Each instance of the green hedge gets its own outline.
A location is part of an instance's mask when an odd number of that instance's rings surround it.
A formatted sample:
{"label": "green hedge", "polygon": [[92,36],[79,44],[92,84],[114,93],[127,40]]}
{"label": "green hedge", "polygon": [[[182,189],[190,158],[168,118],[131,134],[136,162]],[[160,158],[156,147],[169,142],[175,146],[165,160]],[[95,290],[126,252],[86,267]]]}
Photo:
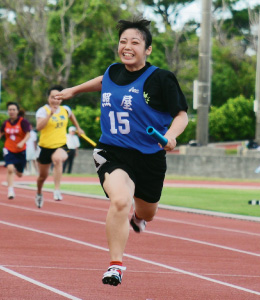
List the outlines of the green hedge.
{"label": "green hedge", "polygon": [[[210,140],[215,142],[226,141],[245,140],[254,139],[255,133],[255,114],[253,110],[253,99],[247,99],[240,95],[239,97],[228,100],[225,104],[220,107],[211,107],[209,115],[209,132]],[[97,143],[101,135],[100,122],[100,108],[93,108],[89,106],[78,106],[73,111],[81,127],[85,132],[87,136]],[[178,145],[182,144],[186,144],[191,140],[196,140],[196,117],[189,119],[189,123],[185,130],[177,139]],[[93,148],[90,144],[81,139],[81,148]],[[7,115],[0,115],[0,124],[9,117]],[[2,150],[3,146],[3,138],[0,141],[0,150]],[[2,151],[0,151],[0,159],[3,160]]]}
{"label": "green hedge", "polygon": [[[253,110],[253,99],[246,99],[243,95],[238,97],[229,99],[225,104],[220,107],[211,107],[209,114],[209,138],[210,142],[234,141],[239,140],[247,140],[254,139],[255,135],[255,129],[256,119],[255,114]],[[197,122],[196,118],[189,119],[189,123],[184,132],[180,136],[177,140],[179,144],[187,144],[191,140],[196,140],[196,130]]]}
{"label": "green hedge", "polygon": [[[81,128],[82,128],[87,136],[91,139],[97,143],[101,135],[100,122],[100,109],[95,109],[89,106],[77,106],[73,111]],[[81,148],[93,148],[91,145],[82,139],[81,140]],[[70,124],[71,126],[71,121]]]}
{"label": "green hedge", "polygon": [[229,99],[225,104],[220,107],[212,107],[209,116],[209,130],[210,136],[213,141],[230,141],[241,140],[254,139],[255,135],[255,127],[256,121],[255,114],[253,110],[253,99],[246,99],[243,95],[238,97]]}
{"label": "green hedge", "polygon": [[[212,142],[217,142],[254,139],[255,133],[255,124],[256,120],[254,111],[253,110],[253,99],[247,99],[243,96],[229,99],[225,104],[220,107],[211,107],[209,114],[209,140]],[[99,118],[100,118],[100,109],[96,109],[86,106],[79,106],[73,111],[83,130],[85,130],[86,135],[97,142],[101,134]],[[177,138],[178,145],[182,144],[186,144],[191,140],[196,140],[196,131],[197,121],[195,116],[189,120],[188,125],[183,133]],[[91,148],[91,146],[85,142],[82,142],[82,148]]]}

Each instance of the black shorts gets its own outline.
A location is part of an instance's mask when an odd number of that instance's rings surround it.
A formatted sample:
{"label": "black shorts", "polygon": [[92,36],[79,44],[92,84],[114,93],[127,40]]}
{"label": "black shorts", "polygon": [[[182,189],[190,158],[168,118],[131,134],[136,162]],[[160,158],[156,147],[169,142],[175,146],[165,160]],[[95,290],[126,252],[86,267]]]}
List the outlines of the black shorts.
{"label": "black shorts", "polygon": [[25,150],[18,153],[15,153],[11,152],[5,148],[3,149],[5,164],[5,166],[12,164],[13,164],[17,171],[21,173],[23,173],[24,169],[26,165],[26,152]]}
{"label": "black shorts", "polygon": [[93,154],[94,160],[99,178],[102,186],[103,187],[105,177],[105,173],[111,173],[116,169],[122,169],[127,173],[135,185],[135,197],[140,198],[149,203],[157,203],[160,199],[167,166],[166,165],[166,154],[165,149],[153,154],[144,154],[138,151],[99,143]]}
{"label": "black shorts", "polygon": [[48,164],[52,163],[52,161],[51,157],[54,152],[58,149],[61,148],[68,152],[69,150],[66,144],[62,146],[57,148],[52,149],[48,148],[40,147],[40,150],[39,155],[37,159],[38,162],[42,164]]}

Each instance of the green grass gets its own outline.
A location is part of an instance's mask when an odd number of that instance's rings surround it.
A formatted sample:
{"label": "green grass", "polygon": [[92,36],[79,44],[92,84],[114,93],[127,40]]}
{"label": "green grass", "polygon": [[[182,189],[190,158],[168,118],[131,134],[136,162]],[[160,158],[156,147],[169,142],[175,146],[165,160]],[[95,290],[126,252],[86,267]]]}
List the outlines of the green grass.
{"label": "green grass", "polygon": [[[91,185],[85,184],[87,185],[77,184],[71,184],[65,183],[67,184],[61,184],[61,190],[64,191],[81,193],[88,194],[98,195],[105,196],[104,192],[102,188],[99,184],[95,185]],[[46,184],[48,183],[44,184],[44,188],[54,189],[54,184]],[[28,186],[35,187],[37,186],[35,184],[31,184]]]}
{"label": "green grass", "polygon": [[[247,201],[254,199],[260,199],[260,190],[225,189],[205,188],[191,188],[187,187],[183,188],[175,187],[165,187],[163,190],[160,202],[162,204],[206,210],[220,212],[260,217],[260,205],[249,205]],[[105,195],[100,185],[85,185],[67,184],[61,184],[61,190],[106,196]],[[45,184],[44,187],[53,189],[55,185],[51,184]]]}
{"label": "green grass", "polygon": [[260,190],[249,190],[227,189],[201,188],[169,188],[167,187],[163,189],[162,197],[160,203],[170,205],[193,208],[213,211],[220,212],[260,217],[260,205],[249,205],[247,201],[254,199],[260,199]]}
{"label": "green grass", "polygon": [[64,173],[63,172],[62,177],[79,177],[83,178],[90,177],[98,178],[98,176],[95,172],[95,174],[83,173],[72,173],[70,174]]}
{"label": "green grass", "polygon": [[[172,180],[184,180],[190,181],[188,180],[197,181],[208,181],[229,182],[256,182],[260,183],[260,180],[258,179],[244,179],[228,178],[210,177],[196,176],[176,175],[166,175],[165,179]],[[98,178],[97,174],[86,174],[81,173],[77,174],[76,173],[74,174],[64,174],[61,176],[66,177],[78,177],[82,178],[91,177]]]}
{"label": "green grass", "polygon": [[232,178],[228,178],[210,177],[189,176],[173,175],[166,175],[165,179],[172,180],[178,180],[189,181],[189,180],[196,181],[209,181],[216,182],[214,181],[223,182],[255,182],[260,183],[260,180],[258,179],[254,179]]}
{"label": "green grass", "polygon": [[226,149],[225,152],[226,155],[237,155],[237,149]]}

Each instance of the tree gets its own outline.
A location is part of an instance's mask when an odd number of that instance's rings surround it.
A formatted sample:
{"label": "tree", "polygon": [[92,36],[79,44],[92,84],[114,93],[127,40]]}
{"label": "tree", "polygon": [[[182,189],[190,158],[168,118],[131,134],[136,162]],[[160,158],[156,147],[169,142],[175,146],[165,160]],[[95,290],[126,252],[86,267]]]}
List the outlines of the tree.
{"label": "tree", "polygon": [[191,118],[189,121],[189,122],[183,133],[177,138],[177,143],[178,145],[187,144],[192,140],[195,140],[196,136],[196,131],[197,119],[195,118]]}
{"label": "tree", "polygon": [[171,25],[172,25],[176,24],[179,14],[182,8],[187,5],[195,1],[193,0],[143,0],[143,3],[153,8],[154,12],[162,17],[164,24]]}
{"label": "tree", "polygon": [[178,73],[183,66],[183,61],[181,53],[180,48],[181,43],[185,43],[188,36],[188,32],[190,28],[195,29],[187,25],[177,30],[174,29],[174,25],[176,25],[181,9],[193,1],[194,0],[174,0],[176,1],[168,0],[144,0],[143,2],[147,5],[153,8],[154,13],[161,17],[165,30],[161,37],[162,44],[164,48],[166,60],[168,67],[168,69],[175,73],[178,77]]}
{"label": "tree", "polygon": [[240,95],[244,95],[247,99],[254,96],[255,75],[256,60],[255,56],[249,56],[244,53],[243,47],[241,44],[241,37],[229,39],[224,46],[218,40],[214,39],[212,54],[212,104],[215,106],[221,106],[230,98],[234,98]]}
{"label": "tree", "polygon": [[[86,32],[79,30],[80,25],[86,18],[88,14],[92,14],[95,7],[92,2],[83,1],[77,2],[74,0],[65,1],[65,0],[58,1],[56,5],[49,5],[47,0],[39,0],[31,1],[23,0],[19,1],[11,0],[2,0],[5,9],[15,14],[16,33],[26,41],[27,45],[27,50],[31,50],[33,56],[32,60],[35,71],[40,73],[46,80],[49,84],[56,81],[60,84],[66,85],[69,77],[72,63],[72,55],[77,48],[82,44],[86,36]],[[51,44],[48,35],[49,31],[51,31],[49,22],[52,22],[55,17],[59,20],[55,28],[56,40],[56,45]],[[6,43],[11,43],[6,35]],[[81,14],[79,11],[77,6],[81,7]],[[60,56],[56,53],[59,51]],[[74,10],[78,11],[75,14]],[[59,56],[60,60],[56,58]]]}
{"label": "tree", "polygon": [[229,99],[225,104],[220,107],[212,107],[209,118],[209,130],[211,139],[215,141],[229,141],[250,139],[254,139],[255,127],[255,116],[253,110],[253,99],[246,99],[243,95],[238,97]]}
{"label": "tree", "polygon": [[243,38],[241,40],[241,46],[243,46],[244,52],[249,48],[255,49],[254,26],[259,21],[256,21],[256,15],[259,11],[260,5],[256,5],[252,8],[248,7],[241,9],[237,4],[242,0],[213,0],[214,6],[214,13],[213,26],[215,30],[215,36],[218,41],[224,46],[228,39],[232,39],[235,37]]}
{"label": "tree", "polygon": [[[81,127],[89,138],[96,142],[98,141],[101,135],[100,122],[100,109],[94,109],[88,106],[80,106],[78,105],[76,109],[72,110],[75,115]],[[82,139],[81,144],[83,148],[91,148],[92,146],[85,141],[83,140]]]}
{"label": "tree", "polygon": [[[63,0],[50,2],[46,0],[23,0],[19,1],[11,0],[0,0],[0,5],[7,13],[0,19],[0,36],[4,47],[0,48],[1,60],[0,65],[3,78],[3,96],[4,102],[11,100],[17,101],[27,110],[34,110],[46,101],[45,90],[54,83],[58,83],[64,86],[80,83],[94,76],[100,75],[115,58],[117,39],[115,35],[114,20],[129,13],[120,8],[121,1],[109,1]],[[12,21],[7,17],[13,12],[14,17]],[[89,102],[96,103],[97,97]]]}
{"label": "tree", "polygon": [[[83,23],[84,27],[88,29],[88,38],[85,39],[83,44],[73,53],[73,64],[71,70],[71,76],[67,85],[72,86],[84,82],[97,76],[102,75],[110,64],[118,60],[117,49],[118,41],[118,37],[116,29],[116,20],[129,18],[129,14],[128,9],[121,9],[120,5],[115,5],[118,1],[107,1],[100,5],[97,9],[90,20]],[[80,95],[73,100],[73,105],[85,105],[86,103],[91,106],[95,107],[99,104],[100,98],[99,93],[91,93],[86,95]]]}

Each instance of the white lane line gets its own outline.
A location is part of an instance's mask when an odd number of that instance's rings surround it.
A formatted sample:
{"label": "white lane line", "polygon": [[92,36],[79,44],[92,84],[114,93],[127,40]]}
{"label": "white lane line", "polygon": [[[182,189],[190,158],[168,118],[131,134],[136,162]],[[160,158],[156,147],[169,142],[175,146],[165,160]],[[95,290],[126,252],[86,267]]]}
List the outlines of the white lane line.
{"label": "white lane line", "polygon": [[[200,188],[221,189],[226,189],[247,190],[259,190],[260,186],[256,184],[254,185],[244,185],[224,184],[204,183],[200,182],[198,183],[184,182],[180,183],[176,182],[166,182],[168,181],[164,182],[164,187],[168,187],[183,188],[183,187],[190,188]],[[63,178],[62,184],[79,185],[100,185],[99,181],[90,180],[92,181],[69,181],[65,179],[67,178]],[[35,184],[35,181],[18,181],[14,183],[17,187],[28,188],[34,188],[36,187],[27,186]],[[53,181],[47,179],[46,184],[53,184]],[[7,182],[0,183],[4,186],[7,186]]]}
{"label": "white lane line", "polygon": [[[148,234],[150,234],[158,236],[181,240],[194,243],[208,246],[235,252],[242,254],[250,255],[253,256],[260,257],[260,254],[235,248],[230,247],[212,243],[207,242],[179,236],[168,234],[161,233],[147,230],[143,233]],[[0,203],[0,205],[24,210],[49,215],[72,219],[101,225],[105,225],[105,222],[99,221],[94,220],[80,217],[76,217],[64,214],[50,212],[45,210],[33,209],[22,207],[15,205],[11,205]]]}
{"label": "white lane line", "polygon": [[[59,270],[63,270],[90,271],[100,271],[100,272],[104,270],[103,268],[80,268],[76,267],[74,268],[55,266],[47,266],[27,265],[11,265],[5,264],[2,266],[9,268],[18,268],[23,269],[21,268],[28,269],[44,269]],[[203,274],[203,276],[208,276],[227,277],[231,277],[238,278],[236,277],[245,278],[260,278],[260,275],[256,275],[238,274],[232,274],[206,273],[208,274]],[[135,270],[129,270],[131,269],[127,268],[127,272],[132,273],[146,273],[150,274],[152,272],[148,270],[147,271],[143,270],[139,270],[133,269]],[[185,275],[183,274],[179,274],[179,272],[165,271],[159,271],[155,273],[166,274],[174,274]]]}
{"label": "white lane line", "polygon": [[38,281],[26,276],[14,271],[10,269],[0,265],[0,270],[22,279],[33,284],[43,288],[50,291],[54,293],[62,296],[68,299],[75,300],[82,300],[82,299],[71,295],[67,293],[52,287],[42,283]]}
{"label": "white lane line", "polygon": [[[251,232],[238,230],[234,229],[220,227],[207,225],[204,225],[191,222],[183,221],[172,219],[161,217],[155,216],[154,220],[158,220],[167,222],[183,224],[198,227],[209,229],[213,229],[222,231],[227,232],[234,232],[234,233],[250,235],[255,236],[259,236],[260,238],[260,234]],[[57,204],[67,206],[78,207],[95,210],[99,211],[103,211],[107,212],[107,207],[106,209],[100,208],[98,208],[94,206],[85,205],[73,204],[62,202],[61,204],[60,202]],[[5,203],[0,203],[0,205],[4,205],[4,206],[20,208],[22,209],[22,207],[14,205],[9,205]],[[27,195],[23,194],[19,194],[22,196],[26,198],[31,199],[31,197]],[[55,203],[56,204],[57,203],[52,201],[54,200],[48,200],[48,199],[44,201],[51,203]]]}
{"label": "white lane line", "polygon": [[105,225],[105,222],[99,221],[94,220],[81,217],[77,217],[65,214],[59,213],[55,213],[53,212],[40,209],[35,209],[31,208],[23,207],[16,205],[11,205],[3,203],[0,203],[0,205],[12,208],[14,208],[22,210],[34,212],[47,215],[50,215],[63,218],[67,218],[71,219],[76,220],[93,223],[103,225]]}
{"label": "white lane line", "polygon": [[161,236],[176,239],[195,243],[204,245],[218,248],[235,252],[248,255],[260,257],[260,254],[248,251],[246,251],[230,247],[224,246],[217,244],[206,242],[189,238],[186,238],[178,236],[168,234],[160,233],[152,231],[147,230],[144,232],[149,233],[154,235]]}
{"label": "white lane line", "polygon": [[123,256],[125,256],[132,259],[143,262],[160,267],[164,268],[181,273],[187,275],[201,279],[211,282],[216,283],[221,285],[239,290],[260,296],[260,292],[259,292],[245,288],[243,288],[243,287],[231,284],[221,281],[217,280],[204,276],[194,273],[190,272],[177,268],[173,267],[163,264],[159,263],[149,260],[137,257],[138,256],[129,255],[127,254]]}
{"label": "white lane line", "polygon": [[[177,268],[167,265],[159,263],[132,255],[128,254],[124,254],[124,256],[141,262],[156,266],[187,275],[207,281],[222,285],[228,287],[246,292],[252,294],[259,295],[260,297],[260,292],[259,292],[231,284],[204,276]],[[2,221],[0,221],[2,224],[13,227],[30,231],[46,235],[64,240],[83,245],[100,250],[108,252],[109,250],[106,248],[89,243],[74,239],[70,238],[57,234],[55,234],[48,232],[24,226]]]}
{"label": "white lane line", "polygon": [[30,231],[46,235],[57,238],[65,240],[79,244],[90,247],[100,250],[104,251],[108,251],[108,249],[103,247],[99,246],[89,243],[77,240],[72,238],[66,237],[61,235],[48,232],[32,228],[25,226],[20,225],[8,222],[2,221],[0,221],[0,223],[5,225],[13,227]]}
{"label": "white lane line", "polygon": [[[87,198],[95,199],[106,200],[110,200],[105,196],[104,196],[96,194],[90,194],[78,192],[72,192],[63,190],[62,193],[62,194],[67,195],[82,197]],[[14,187],[20,189],[25,190],[29,190],[37,192],[36,191],[36,187],[23,186],[21,185],[14,184]],[[46,192],[53,193],[53,189],[49,188],[43,188],[43,192]],[[19,194],[23,196],[25,195],[23,194]],[[4,194],[3,192],[0,193]],[[6,193],[5,194],[6,196]]]}
{"label": "white lane line", "polygon": [[174,206],[162,204],[159,204],[159,208],[182,212],[187,213],[192,213],[202,215],[212,216],[216,217],[232,219],[237,220],[249,221],[260,222],[260,217],[249,216],[237,214],[228,213],[213,211],[200,209],[177,206]]}
{"label": "white lane line", "polygon": [[[174,206],[162,204],[159,204],[159,208],[175,211],[178,211],[186,213],[191,213],[203,215],[219,217],[223,218],[227,218],[237,220],[260,222],[260,217],[249,216],[236,214],[227,213],[219,212],[212,211],[199,209],[184,207]],[[109,199],[104,196],[88,194],[73,192],[63,191],[64,194],[81,197],[86,198],[90,198],[95,199],[104,200],[108,201]],[[25,187],[17,185],[15,185],[15,187],[23,189],[31,189],[36,190],[36,188]],[[50,189],[44,188],[43,191],[53,192],[53,189]]]}
{"label": "white lane line", "polygon": [[154,219],[154,220],[158,220],[168,222],[183,224],[188,225],[205,228],[208,229],[213,229],[230,232],[255,236],[259,236],[260,238],[260,234],[250,232],[246,231],[244,231],[233,229],[226,228],[214,226],[208,225],[199,224],[191,222],[183,221],[172,219],[161,217],[157,217],[157,215]]}
{"label": "white lane line", "polygon": [[[95,206],[86,205],[82,205],[73,203],[70,203],[62,201],[54,201],[54,200],[49,198],[49,199],[44,197],[44,201],[50,203],[54,205],[74,207],[75,208],[81,208],[90,209],[98,211],[102,211],[107,212],[108,210],[108,208],[99,208]],[[4,203],[0,203],[0,205],[8,206],[11,207],[13,206],[18,208],[22,208],[22,206],[18,206],[14,204],[15,205]],[[24,199],[25,198],[32,200],[32,196],[25,195],[23,194],[19,194],[20,197],[21,195]],[[9,203],[14,203],[15,200],[8,200]],[[36,207],[33,199],[32,203],[32,207]],[[88,197],[85,198],[90,199],[88,198],[93,199],[95,198]],[[39,209],[35,209],[35,211],[40,211]],[[95,201],[97,199],[93,200]],[[0,193],[1,195],[1,191]]]}
{"label": "white lane line", "polygon": [[[178,211],[186,213],[191,213],[204,215],[209,216],[213,216],[223,218],[227,218],[237,220],[249,221],[260,222],[260,217],[257,217],[241,215],[232,214],[217,212],[205,210],[188,208],[184,207],[171,206],[169,205],[159,204],[159,208],[174,211]],[[68,195],[81,197],[86,198],[102,200],[109,201],[109,199],[103,196],[80,193],[73,192],[75,193],[63,191],[63,193]],[[23,194],[19,195],[29,199],[32,198],[27,195]],[[63,202],[62,205],[73,206],[72,204]],[[43,189],[44,191],[53,192],[53,190],[51,189]],[[50,202],[53,203],[53,200],[48,200],[47,198],[46,202]],[[19,188],[23,189],[27,189],[20,186],[16,186]],[[77,207],[85,207],[83,206],[77,205]],[[27,188],[30,189],[36,190],[35,188]],[[4,193],[0,191],[0,194],[4,194]]]}
{"label": "white lane line", "polygon": [[[62,179],[62,184],[79,185],[100,185],[99,179],[98,181],[90,180],[92,181],[71,181],[64,177]],[[33,186],[29,186],[31,189],[31,187],[35,189],[36,184],[36,180],[34,181],[18,181],[14,183],[18,186],[28,187],[26,186],[30,185],[34,185]],[[53,180],[48,180],[48,178],[45,182],[45,184],[53,184]],[[7,186],[7,182],[2,182],[2,185]]]}

